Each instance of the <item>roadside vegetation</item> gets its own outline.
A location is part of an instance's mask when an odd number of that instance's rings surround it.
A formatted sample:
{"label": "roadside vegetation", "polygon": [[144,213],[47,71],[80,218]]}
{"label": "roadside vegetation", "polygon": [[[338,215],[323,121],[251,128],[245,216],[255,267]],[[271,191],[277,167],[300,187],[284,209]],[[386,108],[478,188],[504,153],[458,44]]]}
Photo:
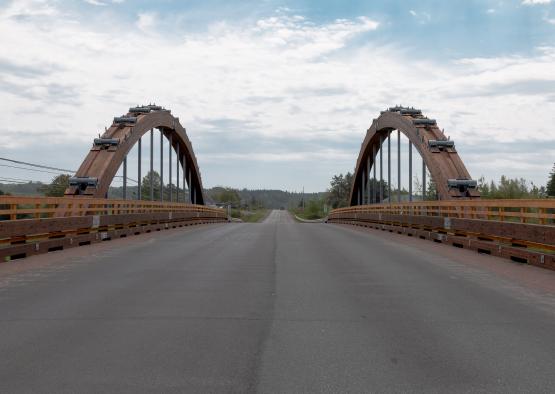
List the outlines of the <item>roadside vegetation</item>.
{"label": "roadside vegetation", "polygon": [[326,198],[321,198],[319,199],[310,199],[305,203],[301,202],[301,205],[295,208],[290,210],[293,215],[297,216],[302,219],[309,220],[313,220],[320,219],[326,217],[329,211],[329,206]]}
{"label": "roadside vegetation", "polygon": [[252,196],[250,199],[242,199],[239,190],[227,187],[216,187],[206,191],[207,198],[217,205],[224,208],[229,209],[232,218],[239,219],[245,222],[258,222],[264,219],[268,213],[268,210],[261,201]]}
{"label": "roadside vegetation", "polygon": [[[234,210],[238,210],[236,216],[242,216],[241,212],[252,212],[270,209],[288,209],[293,212],[298,212],[300,217],[310,216],[315,217],[327,214],[327,210],[349,206],[348,201],[353,180],[353,174],[348,172],[344,174],[334,175],[330,181],[330,186],[325,192],[315,193],[305,193],[276,190],[261,190],[235,189],[227,187],[216,187],[205,190],[208,204],[217,204],[230,203]],[[555,198],[555,162],[547,178],[545,186],[538,186],[522,178],[511,178],[503,176],[497,181],[487,181],[483,176],[478,179],[478,185],[482,198],[489,199],[520,199]],[[0,195],[43,196],[62,197],[69,183],[70,174],[61,174],[54,177],[50,183],[34,182],[22,182],[0,183]],[[160,175],[155,171],[143,177],[141,189],[142,198],[147,201],[150,197],[150,181],[152,177],[154,187],[154,200],[158,200],[160,196]],[[435,186],[429,175],[426,190],[426,199],[435,200]],[[123,187],[110,187],[108,198],[123,198]],[[177,191],[176,185],[163,185],[164,200],[169,200],[170,186],[175,201]],[[127,189],[128,198],[135,199],[138,193],[137,186],[128,184]],[[415,177],[414,188],[413,192],[417,199],[423,191],[419,179]],[[387,182],[383,181],[384,198],[387,202],[389,189]],[[402,200],[406,199],[409,191],[402,189],[400,193]],[[188,196],[188,191],[182,187],[178,190],[182,199],[183,193]],[[375,188],[379,189],[379,180],[371,180]],[[397,191],[393,186],[391,191],[392,197],[396,197]]]}

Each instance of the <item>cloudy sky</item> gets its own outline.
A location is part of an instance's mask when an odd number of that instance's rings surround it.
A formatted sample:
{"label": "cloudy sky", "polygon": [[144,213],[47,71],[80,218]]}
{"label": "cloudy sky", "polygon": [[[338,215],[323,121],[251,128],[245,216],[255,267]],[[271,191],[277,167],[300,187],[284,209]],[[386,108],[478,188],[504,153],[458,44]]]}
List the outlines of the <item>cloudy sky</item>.
{"label": "cloudy sky", "polygon": [[[320,0],[289,1],[285,0],[245,1],[222,0],[178,1],[86,0],[82,1],[42,0],[0,1],[0,156],[70,169],[77,169],[95,136],[132,105],[153,102],[169,107],[187,129],[199,162],[205,186],[226,185],[236,187],[324,191],[332,175],[353,170],[365,131],[382,109],[397,104],[416,106],[435,119],[455,143],[473,178],[524,177],[543,186],[555,159],[555,0],[352,1]],[[50,180],[51,174],[0,167],[2,176],[18,179]]]}

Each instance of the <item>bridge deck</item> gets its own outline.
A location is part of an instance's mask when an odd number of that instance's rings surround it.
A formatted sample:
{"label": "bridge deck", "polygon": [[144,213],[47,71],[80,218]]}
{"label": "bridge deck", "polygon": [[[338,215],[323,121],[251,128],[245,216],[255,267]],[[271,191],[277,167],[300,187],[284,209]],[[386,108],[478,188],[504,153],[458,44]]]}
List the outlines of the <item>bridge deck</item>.
{"label": "bridge deck", "polygon": [[214,225],[149,234],[33,257],[21,262],[0,264],[0,392],[371,392],[550,392],[555,382],[553,367],[555,359],[555,272],[393,234],[329,224],[299,224],[288,219],[286,212],[276,211],[262,224]]}

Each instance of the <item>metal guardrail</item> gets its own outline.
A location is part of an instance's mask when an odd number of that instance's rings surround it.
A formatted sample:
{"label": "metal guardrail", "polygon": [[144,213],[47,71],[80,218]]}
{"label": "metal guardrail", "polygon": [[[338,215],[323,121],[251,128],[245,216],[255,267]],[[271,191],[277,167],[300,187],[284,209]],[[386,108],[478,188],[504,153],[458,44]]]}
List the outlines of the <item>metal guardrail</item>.
{"label": "metal guardrail", "polygon": [[450,244],[457,247],[474,249],[480,252],[509,258],[515,261],[528,263],[548,268],[555,269],[555,199],[542,199],[540,200],[474,200],[410,202],[393,204],[380,204],[350,207],[333,210],[328,217],[328,222],[364,226]]}
{"label": "metal guardrail", "polygon": [[40,197],[22,197],[0,196],[0,262],[61,249],[89,244],[132,235],[195,224],[227,222],[226,210],[198,205],[165,202],[62,197],[58,198]]}

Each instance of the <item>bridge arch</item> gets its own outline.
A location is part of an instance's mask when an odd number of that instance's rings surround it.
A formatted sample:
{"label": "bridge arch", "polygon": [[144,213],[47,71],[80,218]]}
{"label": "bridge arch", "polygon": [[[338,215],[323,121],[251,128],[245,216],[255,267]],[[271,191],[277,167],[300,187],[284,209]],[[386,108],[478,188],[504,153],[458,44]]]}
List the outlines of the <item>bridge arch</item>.
{"label": "bridge arch", "polygon": [[[413,108],[399,107],[393,107],[381,112],[379,117],[373,120],[372,125],[368,129],[357,160],[349,201],[351,206],[367,203],[383,202],[384,198],[382,175],[379,179],[375,175],[376,162],[380,161],[380,172],[383,168],[381,159],[385,141],[388,143],[388,149],[390,153],[390,137],[392,132],[396,130],[406,136],[409,141],[409,179],[412,183],[412,147],[414,146],[421,157],[424,164],[428,169],[436,187],[438,199],[443,200],[462,198],[479,198],[476,182],[472,180],[469,173],[455,148],[454,142],[449,140],[438,126],[435,120],[424,117],[421,111]],[[423,185],[422,195],[425,195],[426,180],[422,179]],[[412,189],[409,193],[409,198],[412,202]],[[424,179],[427,172],[423,169]],[[389,202],[394,196],[388,196]]]}
{"label": "bridge arch", "polygon": [[[178,118],[173,116],[170,111],[155,105],[144,106],[131,108],[125,116],[115,117],[112,124],[100,137],[95,139],[92,147],[73,178],[70,179],[70,185],[65,192],[65,196],[86,196],[98,198],[107,198],[108,189],[118,170],[126,161],[127,155],[134,146],[141,143],[141,137],[150,132],[152,141],[154,128],[161,131],[161,142],[164,136],[170,144],[169,155],[174,152],[178,160],[177,167],[182,169],[183,182],[188,184],[189,188],[190,202],[195,204],[204,205],[205,202],[200,172],[192,146],[185,129],[180,123]],[[171,177],[171,159],[169,170]],[[179,175],[177,182],[179,186]]]}

